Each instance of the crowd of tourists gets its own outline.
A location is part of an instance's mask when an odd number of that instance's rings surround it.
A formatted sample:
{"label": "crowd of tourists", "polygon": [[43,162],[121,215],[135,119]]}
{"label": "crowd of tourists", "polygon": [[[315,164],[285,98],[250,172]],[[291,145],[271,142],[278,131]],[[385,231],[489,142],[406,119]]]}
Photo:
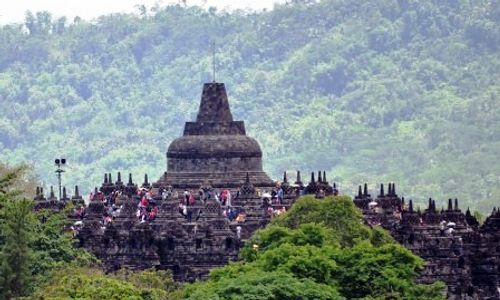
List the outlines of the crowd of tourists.
{"label": "crowd of tourists", "polygon": [[[240,196],[238,190],[234,196],[230,189],[201,189],[197,192],[187,189],[182,192],[168,188],[155,189],[143,187],[137,190],[137,194],[131,196],[137,200],[135,217],[140,223],[150,222],[154,222],[158,215],[160,208],[158,200],[166,201],[173,199],[178,199],[178,212],[189,222],[197,221],[200,217],[202,211],[199,207],[204,205],[209,201],[214,201],[220,204],[222,210],[221,214],[231,222],[241,223],[246,221],[247,213],[244,208],[233,206],[232,201]],[[89,201],[99,201],[103,203],[105,208],[101,222],[102,228],[112,224],[123,208],[123,203],[117,201],[125,191],[121,189],[115,190],[106,195],[104,192],[97,189],[89,194]],[[284,191],[278,183],[276,188],[266,191],[257,190],[258,197],[262,200],[261,207],[265,212],[271,216],[275,216],[283,214],[286,210],[284,204]],[[81,206],[73,209],[74,225],[71,227],[75,234],[81,229],[82,221],[86,214],[85,206]]]}

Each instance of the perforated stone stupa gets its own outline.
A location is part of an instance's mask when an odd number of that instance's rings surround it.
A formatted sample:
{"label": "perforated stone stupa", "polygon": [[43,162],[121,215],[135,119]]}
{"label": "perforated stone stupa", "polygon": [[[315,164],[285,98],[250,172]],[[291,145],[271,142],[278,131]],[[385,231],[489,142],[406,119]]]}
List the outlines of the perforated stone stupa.
{"label": "perforated stone stupa", "polygon": [[174,140],[170,145],[167,152],[167,171],[159,180],[160,185],[167,185],[177,188],[198,188],[203,184],[209,183],[212,187],[222,187],[231,188],[240,187],[248,173],[253,184],[258,187],[269,187],[274,185],[269,176],[262,169],[262,151],[257,141],[246,135],[245,125],[243,121],[234,121],[231,113],[224,83],[213,82],[204,84],[199,111],[195,122],[186,122],[183,136]]}

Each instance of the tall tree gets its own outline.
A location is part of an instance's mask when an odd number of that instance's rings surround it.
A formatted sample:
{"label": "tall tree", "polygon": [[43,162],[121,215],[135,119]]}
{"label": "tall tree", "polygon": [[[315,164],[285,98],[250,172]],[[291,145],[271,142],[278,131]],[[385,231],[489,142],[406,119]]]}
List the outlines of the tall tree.
{"label": "tall tree", "polygon": [[[33,205],[32,201],[24,199],[18,199],[15,192],[0,192],[0,286],[0,299],[10,299],[14,297],[23,296],[27,292],[30,279],[33,253],[30,247],[30,243],[33,239],[33,234],[35,227],[35,218],[32,209]],[[8,181],[1,177],[0,182],[8,182],[17,175],[11,173],[7,175]]]}

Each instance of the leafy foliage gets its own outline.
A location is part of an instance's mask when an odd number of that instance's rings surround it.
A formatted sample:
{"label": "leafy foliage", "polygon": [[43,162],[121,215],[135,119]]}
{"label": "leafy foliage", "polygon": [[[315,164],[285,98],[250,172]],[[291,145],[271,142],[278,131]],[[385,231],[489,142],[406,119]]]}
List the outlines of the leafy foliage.
{"label": "leafy foliage", "polygon": [[21,193],[13,188],[22,174],[23,168],[20,167],[11,169],[1,168],[0,177],[0,299],[8,299],[25,295],[32,281],[31,276],[30,267],[33,262],[33,252],[30,246],[30,242],[34,240],[34,228],[36,225],[36,221],[31,211],[33,206],[32,201],[20,198]]}
{"label": "leafy foliage", "polygon": [[327,227],[332,229],[338,236],[336,237],[342,246],[348,246],[353,245],[356,239],[365,239],[370,238],[371,232],[367,227],[362,225],[362,214],[354,205],[352,201],[349,197],[345,196],[333,198],[331,197],[327,198],[323,201],[318,201],[312,196],[304,196],[301,200],[296,202],[291,208],[289,213],[280,218],[275,219],[274,224],[280,225],[286,227],[295,228],[301,224],[311,223],[322,223]]}
{"label": "leafy foliage", "polygon": [[499,78],[500,74],[500,17],[498,0],[386,1],[299,0],[276,6],[275,10],[262,12],[243,11],[227,12],[180,5],[139,9],[139,14],[115,14],[101,17],[94,21],[56,19],[46,12],[27,13],[25,24],[11,24],[0,27],[0,101],[3,111],[0,121],[0,159],[14,163],[33,161],[38,174],[48,183],[55,183],[52,162],[54,157],[65,155],[69,162],[65,183],[82,185],[82,190],[91,190],[104,172],[126,171],[158,177],[164,172],[164,154],[170,141],[180,134],[184,121],[194,118],[202,82],[211,81],[212,42],[216,41],[217,80],[226,82],[235,118],[246,120],[249,133],[261,142],[265,156],[266,169],[276,176],[286,169],[326,169],[346,192],[353,191],[359,183],[396,181],[404,195],[421,200],[433,197],[458,197],[473,208],[488,212],[499,196],[500,148]]}
{"label": "leafy foliage", "polygon": [[396,244],[391,244],[375,247],[366,241],[358,244],[351,248],[347,248],[342,251],[333,254],[335,260],[339,266],[339,271],[335,274],[335,278],[340,282],[339,286],[343,293],[349,295],[350,298],[361,298],[369,295],[374,296],[380,296],[390,294],[404,296],[411,298],[417,297],[422,289],[417,286],[415,294],[413,287],[412,279],[416,278],[416,270],[423,268],[423,261],[404,248]]}
{"label": "leafy foliage", "polygon": [[[444,285],[438,282],[431,285],[416,284],[417,271],[423,269],[423,260],[389,238],[387,233],[380,228],[372,229],[362,225],[359,214],[348,197],[332,197],[320,200],[309,197],[303,197],[297,202],[295,207],[264,229],[258,231],[246,244],[241,253],[242,261],[212,271],[207,282],[191,284],[185,287],[182,295],[189,299],[196,299],[206,294],[206,299],[361,299],[444,299]],[[333,220],[340,217],[339,225]]]}
{"label": "leafy foliage", "polygon": [[36,212],[35,215],[38,221],[34,231],[35,237],[31,243],[31,247],[34,251],[35,259],[32,268],[32,274],[42,278],[47,275],[48,271],[56,267],[71,263],[76,266],[88,266],[97,265],[97,259],[82,248],[76,248],[74,244],[75,242],[71,233],[62,231],[68,224],[67,214],[71,207],[68,207],[61,212],[55,213],[44,210]]}
{"label": "leafy foliage", "polygon": [[36,299],[136,299],[140,300],[145,299],[165,300],[172,299],[169,294],[176,286],[173,282],[170,274],[163,271],[156,271],[148,270],[135,272],[129,271],[121,271],[118,275],[110,274],[105,274],[99,269],[80,267],[70,267],[66,266],[54,269],[51,273],[48,281],[37,289],[31,297]]}
{"label": "leafy foliage", "polygon": [[188,299],[253,299],[257,300],[276,299],[280,300],[295,299],[302,299],[306,300],[319,299],[342,299],[336,289],[327,285],[317,283],[310,279],[298,279],[289,273],[283,272],[267,272],[257,269],[247,269],[245,273],[239,273],[232,277],[222,277],[216,281],[211,280],[207,283],[197,283],[186,287],[183,298]]}
{"label": "leafy foliage", "polygon": [[33,230],[35,224],[35,220],[31,212],[32,206],[32,201],[28,200],[15,199],[2,199],[0,212],[0,299],[8,299],[25,295],[29,286],[31,279],[30,267],[33,261],[33,252],[28,244],[34,239]]}
{"label": "leafy foliage", "polygon": [[155,290],[162,290],[169,293],[174,291],[178,288],[179,284],[174,282],[172,275],[170,271],[160,270],[144,270],[139,272],[123,269],[113,275],[115,278],[126,281],[131,283],[135,286],[147,290],[151,290],[151,294]]}

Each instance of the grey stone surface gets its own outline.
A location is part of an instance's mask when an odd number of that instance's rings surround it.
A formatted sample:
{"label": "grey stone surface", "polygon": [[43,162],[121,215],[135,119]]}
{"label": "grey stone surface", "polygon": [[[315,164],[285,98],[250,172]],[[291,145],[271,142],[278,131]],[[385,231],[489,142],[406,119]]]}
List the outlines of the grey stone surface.
{"label": "grey stone surface", "polygon": [[262,163],[262,152],[258,143],[255,139],[251,138],[246,135],[244,123],[240,121],[233,121],[224,84],[214,82],[204,84],[199,111],[196,122],[186,122],[183,136],[174,140],[170,145],[167,152],[167,168],[166,175],[162,176],[156,184],[162,186],[172,186],[176,188],[197,188],[206,181],[210,182],[212,186],[236,188],[240,186],[248,172],[254,185],[262,187],[275,185],[269,177],[263,170]]}

